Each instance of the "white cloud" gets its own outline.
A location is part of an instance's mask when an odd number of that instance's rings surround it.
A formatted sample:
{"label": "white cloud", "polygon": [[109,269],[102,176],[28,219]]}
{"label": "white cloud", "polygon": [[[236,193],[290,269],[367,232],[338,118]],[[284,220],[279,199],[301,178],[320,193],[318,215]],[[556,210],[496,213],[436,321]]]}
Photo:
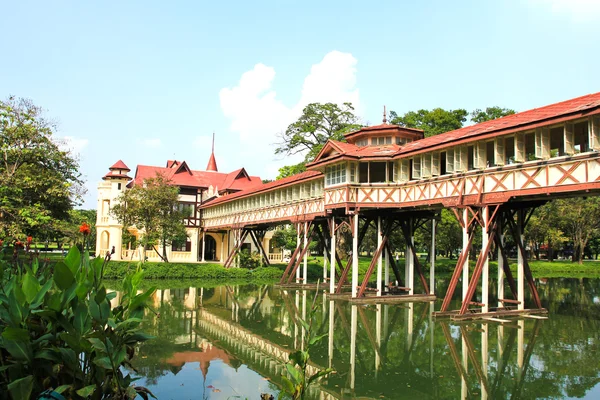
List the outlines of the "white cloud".
{"label": "white cloud", "polygon": [[231,120],[230,130],[239,135],[242,146],[242,155],[260,155],[257,165],[252,166],[252,173],[261,174],[265,178],[274,178],[279,167],[299,162],[302,158],[300,155],[283,160],[275,160],[273,144],[277,142],[277,134],[283,132],[291,122],[299,117],[305,105],[312,102],[332,102],[336,103],[351,102],[359,110],[359,92],[356,87],[356,68],[357,60],[350,54],[332,50],[320,62],[312,66],[310,72],[306,77],[298,100],[295,104],[288,106],[278,99],[274,86],[276,73],[274,68],[260,63],[255,65],[253,69],[243,73],[237,86],[230,88],[224,88],[219,92],[221,108],[225,116]]}
{"label": "white cloud", "polygon": [[142,144],[147,147],[152,148],[157,148],[161,146],[161,139],[159,138],[150,138],[142,140]]}
{"label": "white cloud", "polygon": [[578,22],[589,21],[596,21],[600,14],[600,1],[596,0],[529,0],[535,5],[548,7],[554,14],[564,15]]}
{"label": "white cloud", "polygon": [[71,153],[78,154],[90,143],[88,139],[72,137],[73,136],[66,136],[58,139],[57,142],[60,148],[66,151],[70,151]]}

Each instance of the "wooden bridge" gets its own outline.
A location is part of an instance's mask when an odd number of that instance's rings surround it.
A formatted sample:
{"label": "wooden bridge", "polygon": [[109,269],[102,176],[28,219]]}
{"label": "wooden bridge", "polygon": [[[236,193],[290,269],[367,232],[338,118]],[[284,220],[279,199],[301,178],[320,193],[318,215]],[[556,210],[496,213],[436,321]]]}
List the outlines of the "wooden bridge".
{"label": "wooden bridge", "polygon": [[[442,208],[453,210],[463,230],[463,246],[438,315],[447,315],[457,319],[544,312],[527,261],[523,233],[532,211],[538,206],[553,198],[596,195],[600,188],[600,92],[426,138],[421,131],[385,123],[346,134],[347,143],[328,141],[306,172],[261,186],[257,189],[235,193],[205,203],[202,207],[202,226],[205,231],[227,231],[233,238],[233,245],[224,264],[228,267],[234,263],[237,252],[249,235],[269,265],[268,257],[259,240],[266,230],[282,224],[294,224],[298,234],[298,245],[287,266],[280,284],[307,284],[307,256],[311,240],[318,240],[324,248],[329,271],[324,267],[331,297],[343,296],[357,302],[435,300],[434,276],[435,266],[431,256],[428,280],[416,254],[414,239],[414,230],[431,222],[431,254],[435,254],[435,233],[436,217]],[[366,274],[360,283],[358,277],[358,250],[370,226],[377,230],[377,246]],[[489,297],[489,255],[493,245],[499,250],[497,285],[499,294],[495,300]],[[404,267],[396,264],[389,238],[394,231],[401,231],[406,243]],[[510,270],[504,239],[508,234],[517,246],[517,279]],[[341,260],[336,249],[342,231],[349,232],[352,239],[352,250],[347,260]],[[482,247],[472,274],[467,267],[474,238],[480,227],[482,236]],[[460,282],[462,287],[462,303],[459,310],[450,310],[450,302]],[[525,288],[531,293],[531,304],[525,308]],[[367,282],[376,273],[376,288],[370,288]],[[477,301],[474,296],[479,290],[482,297]],[[345,292],[349,280],[350,290]]]}

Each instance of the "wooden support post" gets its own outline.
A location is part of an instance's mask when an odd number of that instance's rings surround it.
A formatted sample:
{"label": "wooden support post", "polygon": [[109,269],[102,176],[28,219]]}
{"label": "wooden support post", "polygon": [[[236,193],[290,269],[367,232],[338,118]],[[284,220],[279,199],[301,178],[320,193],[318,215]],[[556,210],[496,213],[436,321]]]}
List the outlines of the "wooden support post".
{"label": "wooden support post", "polygon": [[468,237],[467,246],[463,246],[463,250],[459,256],[457,263],[450,281],[450,283],[443,301],[442,306],[440,311],[443,312],[447,311],[451,300],[455,290],[458,283],[459,277],[465,265],[465,257],[468,262],[468,256],[469,248],[473,240],[474,236],[474,230],[470,231]]}
{"label": "wooden support post", "polygon": [[390,263],[391,263],[392,269],[398,285],[403,287],[403,281],[401,275],[394,258],[393,253],[390,246],[388,241],[388,243],[386,243],[386,248]]}
{"label": "wooden support post", "polygon": [[[301,241],[300,243],[302,226],[300,223],[296,224],[297,236],[297,247],[300,248],[301,248]],[[294,272],[295,270],[296,279],[296,283],[300,282],[299,281],[300,275],[300,270],[295,267]]]}
{"label": "wooden support post", "polygon": [[383,251],[384,247],[387,242],[388,238],[387,233],[382,239],[382,240],[375,252],[368,269],[366,272],[361,285],[356,296],[352,297],[361,297],[363,296],[369,281],[371,275],[374,269],[375,265],[380,258],[381,254]]}
{"label": "wooden support post", "polygon": [[435,294],[435,270],[436,248],[436,221],[435,216],[432,220],[432,231],[431,240],[430,263],[430,274],[429,293],[433,295]]}
{"label": "wooden support post", "polygon": [[254,231],[250,230],[250,236],[258,250],[266,266],[270,266],[270,262],[266,253],[262,245],[261,241]]}
{"label": "wooden support post", "polygon": [[300,247],[297,246],[288,263],[280,281],[280,285],[287,281],[288,275],[290,274],[292,267],[295,263],[296,258],[298,254],[300,251]]}
{"label": "wooden support post", "polygon": [[[484,305],[482,308],[482,313],[487,313],[489,310],[489,249],[487,254],[482,254],[483,258],[482,267],[482,301],[481,301]],[[482,218],[483,222],[482,231],[482,248],[486,248],[490,249],[490,231],[489,233],[490,225],[489,206],[484,206],[482,209]]]}
{"label": "wooden support post", "polygon": [[498,253],[498,258],[497,265],[498,263],[497,274],[497,287],[498,307],[503,307],[503,303],[499,299],[504,299],[505,295],[504,282],[504,263],[505,259],[503,251],[504,244],[503,223],[503,216],[502,214],[498,216],[498,223],[497,225],[498,233],[496,241],[497,245]]}
{"label": "wooden support post", "polygon": [[[302,277],[303,279],[303,284],[307,284],[307,274],[308,252],[304,250],[303,265]],[[308,240],[307,236],[308,226],[308,222],[304,221],[304,231],[303,244],[306,249],[308,246]]]}
{"label": "wooden support post", "polygon": [[352,289],[352,297],[355,298],[357,297],[358,273],[358,224],[358,212],[354,212],[356,213],[352,216],[352,235],[353,239],[352,252],[352,277],[351,281]]}
{"label": "wooden support post", "polygon": [[[342,289],[342,285],[346,284],[348,274],[353,263],[353,257],[350,257],[345,267],[340,276],[337,287],[335,293],[340,294]],[[360,232],[358,238],[358,245],[359,247],[363,240],[372,219],[367,219]],[[354,238],[355,233],[353,233]]]}
{"label": "wooden support post", "polygon": [[234,233],[234,246],[229,255],[224,265],[225,268],[229,268],[231,264],[237,255],[238,250],[240,249],[245,239],[248,234],[248,231],[243,229],[237,229]]}
{"label": "wooden support post", "polygon": [[[380,251],[377,258],[377,273],[376,277],[377,281],[376,284],[377,292],[377,296],[382,296],[382,270],[383,266],[382,257],[383,251]],[[378,249],[383,250],[382,245],[383,240],[382,233],[381,218],[379,215],[377,218],[377,243]]]}
{"label": "wooden support post", "polygon": [[335,291],[335,278],[336,274],[335,273],[336,253],[336,226],[335,217],[332,217],[331,219],[330,230],[331,232],[330,241],[330,292],[332,295]]}
{"label": "wooden support post", "polygon": [[[517,269],[517,290],[518,296],[517,300],[520,302],[518,306],[519,311],[524,309],[524,261],[526,257],[526,253],[518,250]],[[518,238],[516,238],[518,242],[520,248],[523,241],[523,235],[524,225],[523,227],[524,214],[523,210],[518,210],[517,215],[517,232]]]}
{"label": "wooden support post", "polygon": [[469,254],[471,243],[469,236],[469,232],[468,209],[464,207],[463,214],[463,225],[462,223],[463,231],[463,251],[462,251],[464,255],[463,260],[463,265],[461,266],[463,274],[462,281],[462,297],[464,301],[468,290],[469,280]]}
{"label": "wooden support post", "polygon": [[410,216],[405,223],[405,227],[404,233],[406,245],[405,256],[405,283],[409,290],[409,294],[414,294],[414,257],[413,246],[414,242],[413,231],[413,220]]}
{"label": "wooden support post", "polygon": [[[288,285],[292,281],[294,273],[296,273],[296,278],[297,282],[299,282],[299,278],[297,274],[298,270],[299,272],[299,267],[300,263],[306,254],[309,248],[312,238],[312,223],[311,225],[310,223],[305,226],[309,229],[311,229],[311,232],[307,235],[307,239],[298,257],[291,273],[288,279]],[[306,278],[304,278],[305,280],[306,282]]]}
{"label": "wooden support post", "polygon": [[389,287],[390,282],[389,278],[390,278],[389,270],[390,266],[389,258],[390,256],[386,246],[386,250],[383,254],[384,258],[384,283],[386,288]]}
{"label": "wooden support post", "polygon": [[204,231],[202,231],[202,247],[201,262],[205,262],[205,240],[206,232]]}

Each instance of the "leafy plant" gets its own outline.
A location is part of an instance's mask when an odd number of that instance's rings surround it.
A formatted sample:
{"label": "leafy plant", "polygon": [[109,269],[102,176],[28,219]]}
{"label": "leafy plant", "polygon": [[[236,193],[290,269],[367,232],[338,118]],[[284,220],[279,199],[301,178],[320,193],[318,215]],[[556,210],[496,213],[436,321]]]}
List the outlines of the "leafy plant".
{"label": "leafy plant", "polygon": [[309,364],[310,356],[310,349],[317,344],[329,334],[317,335],[313,332],[313,322],[315,318],[317,310],[317,304],[316,300],[319,292],[317,283],[317,290],[313,299],[310,310],[308,314],[308,322],[299,317],[298,320],[304,329],[305,340],[307,344],[305,350],[296,350],[289,355],[290,362],[286,364],[287,377],[285,373],[282,376],[283,389],[280,393],[278,398],[281,399],[287,394],[291,396],[293,400],[304,400],[306,391],[310,385],[316,382],[321,378],[335,372],[333,368],[324,368],[311,375],[307,376],[307,368]]}
{"label": "leafy plant", "polygon": [[14,400],[27,400],[46,390],[52,390],[68,399],[133,399],[138,394],[147,399],[149,395],[154,397],[147,389],[131,385],[136,380],[123,367],[133,368],[130,363],[135,353],[136,344],[152,338],[139,329],[146,307],[146,303],[156,289],[152,288],[138,294],[138,288],[144,274],[140,268],[126,276],[123,282],[123,295],[116,306],[112,307],[110,302],[116,298],[116,293],[108,293],[103,283],[104,268],[110,257],[94,259],[90,262],[87,251],[82,254],[76,247],[72,247],[65,259],[50,267],[46,264],[39,265],[37,258],[33,258],[30,264],[24,264],[15,259],[10,263],[0,257],[0,398],[6,398],[10,395]]}
{"label": "leafy plant", "polygon": [[238,252],[240,265],[241,268],[254,269],[260,267],[262,263],[262,258],[260,254],[256,252],[251,252],[245,249]]}

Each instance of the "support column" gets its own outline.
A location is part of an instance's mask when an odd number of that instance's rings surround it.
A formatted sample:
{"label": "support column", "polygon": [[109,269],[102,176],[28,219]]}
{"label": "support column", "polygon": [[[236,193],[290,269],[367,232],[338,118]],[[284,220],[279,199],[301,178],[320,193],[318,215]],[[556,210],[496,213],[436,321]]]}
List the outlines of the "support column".
{"label": "support column", "polygon": [[351,332],[350,355],[350,387],[352,391],[354,391],[355,385],[355,372],[356,350],[356,346],[357,324],[357,306],[352,304],[351,313]]}
{"label": "support column", "polygon": [[[376,277],[377,281],[377,296],[382,296],[382,270],[383,266],[382,261],[382,255],[385,251],[380,251],[377,262],[377,273]],[[382,237],[381,221],[381,217],[377,217],[377,249],[381,248],[383,238]]]}
{"label": "support column", "polygon": [[430,284],[429,286],[430,290],[430,294],[435,294],[435,270],[436,248],[436,221],[435,216],[432,220],[432,232],[431,241],[430,264]]}
{"label": "support column", "polygon": [[482,303],[484,304],[482,308],[482,313],[487,313],[489,310],[489,261],[488,254],[483,251],[488,248],[489,236],[488,230],[489,226],[489,207],[485,206],[482,210],[482,215],[481,215],[483,224],[482,229],[482,250],[481,257],[483,257],[482,274]]}
{"label": "support column", "polygon": [[381,366],[381,360],[380,353],[379,349],[381,348],[381,335],[382,331],[381,327],[382,321],[382,305],[377,303],[376,308],[376,340],[377,348],[375,352],[375,373],[377,377],[377,373]]}
{"label": "support column", "polygon": [[225,239],[224,241],[225,235],[226,234],[222,233],[221,236],[220,262],[222,264],[225,262],[224,257]]}
{"label": "support column", "polygon": [[335,219],[336,218],[332,217],[331,221],[330,256],[330,262],[329,260],[330,268],[330,294],[335,293],[335,280],[336,274],[335,276],[336,254],[336,226]]}
{"label": "support column", "polygon": [[[483,378],[487,381],[488,373],[488,362],[489,358],[488,343],[488,334],[489,324],[485,322],[482,327],[482,337],[481,352],[482,374]],[[487,385],[484,384],[483,379],[480,384],[481,390],[481,400],[487,400],[488,398]]]}
{"label": "support column", "polygon": [[[504,298],[504,257],[502,256],[501,249],[498,249],[498,256],[497,263],[498,267],[497,276],[497,287],[498,307],[503,307],[503,303],[499,300]],[[501,247],[504,247],[504,239],[503,228],[502,221],[503,223],[502,215],[499,215],[497,220],[498,230],[499,236],[498,236]]]}
{"label": "support column", "polygon": [[206,233],[204,230],[202,233],[202,247],[201,262],[205,262],[205,239]]}
{"label": "support column", "polygon": [[325,283],[327,279],[327,260],[326,253],[325,248],[326,250],[327,243],[326,239],[324,239],[323,248],[323,282]]}
{"label": "support column", "polygon": [[357,294],[358,284],[358,225],[358,213],[355,213],[352,219],[353,228],[352,229],[353,240],[352,253],[352,277],[351,281],[352,287],[352,297],[356,298]]}
{"label": "support column", "polygon": [[[463,329],[461,332],[461,337],[462,349],[461,347],[462,355],[462,364],[465,371],[468,371],[468,350],[465,338],[464,337],[465,332]],[[467,382],[464,374],[460,374],[461,376],[461,399],[466,400],[468,397],[468,393]]]}
{"label": "support column", "polygon": [[[524,272],[524,257],[522,251],[517,251],[518,257],[517,261],[518,265],[517,276],[518,280],[517,285],[518,301],[520,302],[518,305],[518,310],[524,310],[524,279],[525,281]],[[523,226],[524,213],[522,209],[517,212],[517,230],[518,238],[524,245]]]}
{"label": "support column", "polygon": [[[303,273],[302,271],[303,284],[307,284],[307,270],[308,254],[308,250],[304,252],[303,263]],[[308,245],[308,239],[307,235],[308,231],[308,222],[304,222],[304,226],[303,243],[304,248],[305,250]]]}
{"label": "support column", "polygon": [[334,301],[330,299],[329,304],[329,326],[328,349],[328,361],[329,359],[328,367],[331,368],[333,362],[334,344],[333,340],[334,336],[334,326],[335,322],[334,313]]}
{"label": "support column", "polygon": [[385,287],[387,288],[389,287],[390,279],[389,270],[390,266],[389,261],[389,253],[385,250],[383,254],[384,258],[384,271],[385,271],[384,275]]}
{"label": "support column", "polygon": [[414,244],[413,227],[413,219],[408,217],[407,226],[406,244],[405,257],[405,283],[409,290],[408,294],[410,295],[414,294],[414,258],[415,256],[412,251],[412,246],[410,246],[410,242]]}
{"label": "support column", "polygon": [[[297,235],[297,248],[299,248],[301,244],[300,243],[300,230],[301,225],[299,224],[296,225]],[[300,268],[297,268],[296,271],[296,283],[299,283],[300,275]]]}
{"label": "support column", "polygon": [[462,299],[464,300],[467,294],[469,283],[469,249],[466,248],[469,246],[468,223],[468,210],[466,207],[463,211],[463,233],[462,237],[463,241],[463,253],[465,254],[463,268],[462,289]]}

